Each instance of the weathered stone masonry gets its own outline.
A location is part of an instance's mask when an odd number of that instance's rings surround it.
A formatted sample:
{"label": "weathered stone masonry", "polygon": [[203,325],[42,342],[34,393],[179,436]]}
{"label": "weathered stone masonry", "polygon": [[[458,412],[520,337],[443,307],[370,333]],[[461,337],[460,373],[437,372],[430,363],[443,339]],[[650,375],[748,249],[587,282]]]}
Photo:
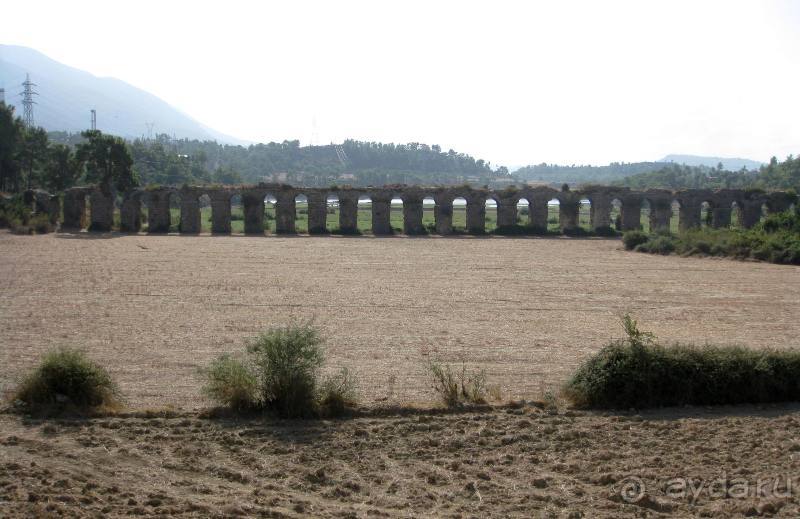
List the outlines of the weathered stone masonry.
{"label": "weathered stone masonry", "polygon": [[[627,188],[592,186],[570,191],[561,191],[546,187],[526,187],[501,190],[476,189],[465,186],[455,187],[388,186],[378,188],[303,188],[280,184],[259,184],[250,186],[225,187],[187,186],[176,188],[135,189],[122,195],[119,227],[121,232],[140,232],[142,207],[147,206],[148,230],[151,234],[168,232],[170,227],[170,200],[177,196],[180,201],[180,234],[196,234],[201,231],[200,198],[205,195],[209,197],[212,214],[212,234],[227,234],[231,233],[231,200],[240,195],[244,214],[245,234],[263,235],[265,227],[265,197],[276,199],[275,232],[280,233],[295,233],[295,197],[305,196],[308,204],[308,227],[311,234],[325,232],[329,196],[337,197],[339,206],[339,228],[342,233],[357,233],[358,200],[367,197],[371,200],[372,230],[375,235],[392,234],[390,219],[391,200],[396,197],[403,201],[403,233],[420,234],[425,232],[423,224],[423,199],[433,198],[436,234],[453,234],[453,201],[458,198],[466,199],[466,225],[468,233],[479,234],[485,233],[485,209],[488,198],[497,202],[497,227],[517,226],[518,202],[523,199],[528,201],[528,220],[523,224],[540,229],[547,229],[548,200],[559,200],[559,220],[562,230],[569,231],[578,227],[580,201],[590,200],[590,225],[593,231],[611,227],[611,211],[615,202],[620,205],[622,230],[639,229],[643,202],[649,202],[651,229],[669,229],[673,201],[678,203],[680,228],[686,229],[700,226],[702,205],[708,203],[713,227],[728,227],[731,223],[732,207],[738,206],[741,227],[750,228],[760,220],[763,205],[771,212],[787,210],[795,199],[787,193],[727,189],[723,190],[687,190],[674,192],[667,190],[634,191]],[[64,197],[62,228],[107,231],[112,228],[115,197],[94,187],[68,189]],[[52,215],[58,214],[57,198],[38,191],[34,198],[42,210]]]}

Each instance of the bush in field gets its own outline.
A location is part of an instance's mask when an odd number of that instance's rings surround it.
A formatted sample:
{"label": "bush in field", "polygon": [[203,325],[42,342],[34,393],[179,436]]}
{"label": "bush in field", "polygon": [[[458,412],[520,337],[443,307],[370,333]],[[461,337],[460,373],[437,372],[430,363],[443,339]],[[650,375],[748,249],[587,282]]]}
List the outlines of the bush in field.
{"label": "bush in field", "polygon": [[26,409],[35,412],[58,412],[66,410],[85,411],[100,408],[116,408],[120,403],[118,388],[110,375],[105,369],[89,359],[82,351],[68,348],[61,348],[47,353],[35,370],[26,376],[15,392],[14,399],[22,403]]}
{"label": "bush in field", "polygon": [[224,355],[203,370],[206,380],[204,391],[213,400],[236,411],[268,410],[287,418],[300,418],[321,415],[336,416],[355,403],[355,379],[347,369],[318,383],[324,360],[323,341],[316,327],[307,322],[271,328],[250,342],[243,357],[239,359]]}
{"label": "bush in field", "polygon": [[26,206],[19,195],[8,199],[2,199],[0,202],[0,228],[9,228],[14,234],[43,234],[53,232],[54,228],[48,215],[44,214],[32,214],[30,207]]}
{"label": "bush in field", "polygon": [[203,389],[206,395],[212,399],[238,412],[244,412],[260,408],[262,398],[258,376],[253,368],[252,363],[247,360],[233,358],[229,355],[222,355],[204,370],[206,377],[206,384]]}
{"label": "bush in field", "polygon": [[709,405],[795,401],[800,400],[800,352],[793,350],[753,350],[737,346],[699,346],[680,344],[665,346],[658,344],[653,335],[639,330],[635,321],[626,316],[624,320],[627,338],[610,343],[580,366],[565,387],[565,395],[580,407],[621,409],[684,405]]}
{"label": "bush in field", "polygon": [[316,396],[318,372],[323,363],[322,339],[317,329],[309,323],[273,328],[258,336],[248,347],[248,351],[258,369],[261,380],[262,398],[265,406],[285,417],[306,417],[314,414],[316,410]]}
{"label": "bush in field", "polygon": [[477,372],[467,373],[465,364],[460,371],[454,371],[450,366],[432,362],[429,367],[433,388],[443,403],[448,407],[456,407],[468,403],[478,404],[485,403],[487,394],[486,375],[484,369]]}
{"label": "bush in field", "polygon": [[667,254],[673,252],[684,255],[703,255],[720,256],[744,259],[749,258],[784,264],[800,264],[800,211],[796,210],[771,215],[752,229],[716,229],[704,228],[687,230],[675,235],[660,233],[646,234],[635,230],[624,234],[623,239],[626,249],[652,253]]}
{"label": "bush in field", "polygon": [[638,246],[644,243],[646,243],[649,238],[647,234],[641,231],[629,231],[624,234],[622,240],[623,240],[623,244],[626,250],[634,250]]}

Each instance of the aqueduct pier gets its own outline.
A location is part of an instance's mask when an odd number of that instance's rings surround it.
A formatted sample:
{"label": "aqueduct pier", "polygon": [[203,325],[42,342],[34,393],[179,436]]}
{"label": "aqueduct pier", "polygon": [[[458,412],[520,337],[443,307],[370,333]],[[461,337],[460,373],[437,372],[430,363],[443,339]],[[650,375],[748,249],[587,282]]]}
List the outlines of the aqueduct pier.
{"label": "aqueduct pier", "polygon": [[[261,184],[247,186],[198,186],[139,188],[118,195],[93,186],[67,189],[63,197],[63,218],[60,228],[67,230],[111,231],[114,218],[115,207],[119,206],[119,231],[137,233],[142,229],[142,208],[147,207],[147,230],[151,233],[169,232],[171,222],[170,206],[180,206],[180,234],[198,234],[201,230],[201,199],[206,197],[211,206],[212,234],[227,234],[231,232],[231,208],[233,197],[240,197],[244,215],[244,233],[249,234],[264,234],[265,199],[275,200],[275,232],[280,233],[295,233],[296,201],[305,199],[307,203],[309,234],[325,233],[329,200],[338,199],[340,233],[357,233],[358,200],[370,199],[371,205],[372,232],[377,235],[393,234],[390,223],[391,201],[399,198],[403,203],[403,232],[407,234],[424,234],[430,231],[423,226],[423,201],[434,202],[435,232],[444,235],[453,233],[453,201],[462,197],[466,203],[466,231],[472,234],[484,234],[486,204],[489,199],[497,203],[497,228],[518,227],[518,206],[528,207],[527,220],[520,223],[532,228],[547,229],[548,201],[558,200],[560,228],[565,232],[579,227],[579,210],[582,199],[590,202],[590,226],[593,231],[610,228],[612,207],[619,207],[622,230],[640,229],[643,204],[649,204],[650,229],[669,229],[674,203],[678,205],[679,228],[686,229],[700,226],[703,206],[711,213],[711,225],[718,228],[730,226],[734,207],[740,227],[749,228],[758,223],[764,210],[771,213],[788,210],[797,197],[789,193],[739,189],[673,191],[656,189],[640,191],[617,187],[587,186],[572,190],[558,190],[548,187],[512,187],[501,190],[479,189],[466,186],[421,187],[411,186],[302,188],[283,184]],[[37,211],[48,213],[55,224],[62,213],[61,198],[39,191],[26,193]]]}

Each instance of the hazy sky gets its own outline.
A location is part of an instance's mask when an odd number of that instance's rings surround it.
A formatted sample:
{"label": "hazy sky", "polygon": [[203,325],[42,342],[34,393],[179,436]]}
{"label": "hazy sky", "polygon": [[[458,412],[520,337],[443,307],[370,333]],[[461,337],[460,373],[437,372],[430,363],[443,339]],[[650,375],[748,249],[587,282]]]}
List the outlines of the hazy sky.
{"label": "hazy sky", "polygon": [[386,1],[234,1],[72,1],[4,2],[1,43],[30,46],[59,61],[101,76],[113,76],[152,92],[207,125],[228,134],[252,141],[311,140],[316,119],[317,144],[352,139],[437,144],[508,166],[542,162],[603,164],[612,161],[656,160],[669,152],[764,159],[800,151],[800,1],[550,1],[546,2]]}

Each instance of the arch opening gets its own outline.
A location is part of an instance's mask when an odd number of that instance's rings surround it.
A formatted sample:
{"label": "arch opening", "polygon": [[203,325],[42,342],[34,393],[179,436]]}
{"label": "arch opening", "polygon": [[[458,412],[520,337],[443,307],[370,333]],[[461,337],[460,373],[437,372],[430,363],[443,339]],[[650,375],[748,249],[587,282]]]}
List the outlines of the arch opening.
{"label": "arch opening", "polygon": [[267,232],[271,231],[274,232],[277,225],[275,225],[277,212],[277,197],[271,193],[267,193],[264,198],[264,231]]}
{"label": "arch opening", "polygon": [[490,233],[494,231],[497,227],[498,209],[498,203],[496,199],[489,195],[484,202],[484,226],[485,232]]}
{"label": "arch opening", "polygon": [[652,232],[651,218],[652,218],[653,205],[648,198],[643,198],[641,203],[640,210],[640,227],[642,231],[647,232]]}
{"label": "arch opening", "polygon": [[551,198],[547,203],[547,232],[560,232],[560,201],[556,198]]}
{"label": "arch opening", "polygon": [[231,234],[244,234],[244,210],[242,202],[242,198],[240,194],[236,193],[230,197],[230,206]]}
{"label": "arch opening", "polygon": [[404,206],[402,198],[398,195],[393,195],[390,204],[390,225],[394,233],[404,233]]}
{"label": "arch opening", "polygon": [[678,233],[680,229],[680,214],[681,206],[679,200],[673,200],[671,203],[671,212],[669,226],[669,231],[672,233]]}
{"label": "arch opening", "polygon": [[711,228],[713,224],[713,208],[711,204],[707,201],[703,201],[701,205],[701,227]]}
{"label": "arch opening", "polygon": [[180,232],[181,222],[181,196],[176,192],[172,192],[168,195],[169,215],[169,233],[176,233]]}
{"label": "arch opening", "polygon": [[373,206],[372,199],[369,195],[362,195],[358,197],[357,206],[357,227],[360,232],[373,232],[372,217]]}
{"label": "arch opening", "polygon": [[533,226],[533,222],[532,217],[531,202],[526,198],[520,198],[516,204],[517,213],[516,214],[516,225],[528,228]]}
{"label": "arch opening", "polygon": [[201,216],[201,232],[210,233],[212,226],[212,213],[210,196],[207,194],[203,194],[198,197],[198,203]]}
{"label": "arch opening", "polygon": [[743,213],[742,209],[739,204],[734,200],[731,205],[730,228],[735,229],[741,229],[743,226]]}
{"label": "arch opening", "polygon": [[306,195],[302,194],[295,195],[295,233],[308,233],[308,200]]}
{"label": "arch opening", "polygon": [[430,233],[436,233],[436,203],[433,197],[428,196],[423,199],[422,203],[423,219],[423,227]]}
{"label": "arch opening", "polygon": [[463,197],[456,197],[452,203],[452,228],[454,233],[465,233],[467,229],[466,224],[466,214],[467,200]]}
{"label": "arch opening", "polygon": [[326,228],[328,232],[338,231],[340,225],[339,222],[339,197],[335,194],[329,194],[326,198],[326,212],[327,216],[326,221]]}
{"label": "arch opening", "polygon": [[622,215],[622,203],[620,199],[614,198],[611,202],[611,206],[610,221],[612,222],[612,226],[616,231],[620,232],[623,230]]}
{"label": "arch opening", "polygon": [[584,198],[579,201],[578,222],[580,228],[587,231],[592,231],[591,219],[591,215],[592,205],[591,199],[587,198]]}

